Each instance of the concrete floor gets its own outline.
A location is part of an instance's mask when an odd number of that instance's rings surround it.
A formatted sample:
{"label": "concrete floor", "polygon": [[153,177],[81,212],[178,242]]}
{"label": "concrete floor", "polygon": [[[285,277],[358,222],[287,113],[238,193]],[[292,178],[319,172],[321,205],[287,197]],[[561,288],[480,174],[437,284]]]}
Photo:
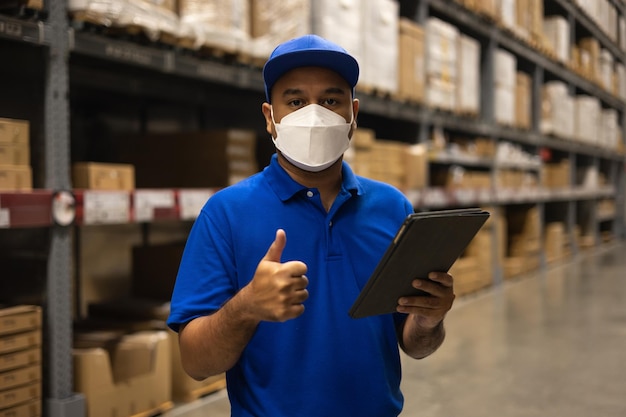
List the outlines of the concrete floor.
{"label": "concrete floor", "polygon": [[[448,339],[437,352],[427,359],[416,361],[403,357],[405,407],[401,417],[535,417],[621,417],[626,416],[626,243],[618,243],[578,255],[573,261],[546,269],[541,273],[507,282],[486,291],[458,299],[446,320]],[[210,397],[177,407],[165,416],[206,417],[228,417],[229,413],[228,401],[223,391]]]}

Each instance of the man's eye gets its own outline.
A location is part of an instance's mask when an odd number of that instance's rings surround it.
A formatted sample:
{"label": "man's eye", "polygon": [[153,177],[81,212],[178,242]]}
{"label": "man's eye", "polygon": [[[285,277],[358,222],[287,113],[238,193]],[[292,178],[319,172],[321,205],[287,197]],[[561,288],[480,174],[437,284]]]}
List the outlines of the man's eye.
{"label": "man's eye", "polygon": [[301,107],[303,103],[302,100],[296,99],[289,101],[289,106],[292,107]]}
{"label": "man's eye", "polygon": [[333,106],[337,104],[337,100],[330,98],[326,98],[328,99],[324,99],[323,104],[329,106]]}

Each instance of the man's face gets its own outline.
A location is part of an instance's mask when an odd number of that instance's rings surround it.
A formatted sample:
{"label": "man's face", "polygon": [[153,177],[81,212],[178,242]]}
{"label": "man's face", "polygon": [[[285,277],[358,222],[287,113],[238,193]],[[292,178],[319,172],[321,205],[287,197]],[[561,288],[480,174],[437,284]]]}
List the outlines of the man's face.
{"label": "man's face", "polygon": [[[270,93],[271,97],[275,123],[280,123],[283,117],[309,104],[317,104],[333,111],[343,117],[347,123],[351,121],[353,113],[355,119],[358,112],[358,100],[352,99],[351,88],[343,78],[333,71],[319,67],[301,67],[292,70],[284,74],[274,85]],[[275,138],[276,134],[271,117],[271,108],[269,103],[263,103],[263,111],[266,121],[266,130]],[[353,125],[350,137],[356,125],[353,121]]]}

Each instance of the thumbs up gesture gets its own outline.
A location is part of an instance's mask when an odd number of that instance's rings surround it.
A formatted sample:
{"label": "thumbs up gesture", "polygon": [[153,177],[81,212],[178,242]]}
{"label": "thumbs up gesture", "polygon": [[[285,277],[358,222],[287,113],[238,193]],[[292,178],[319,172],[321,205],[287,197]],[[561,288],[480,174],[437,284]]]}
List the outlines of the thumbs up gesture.
{"label": "thumbs up gesture", "polygon": [[300,316],[304,311],[303,303],[308,297],[308,292],[306,288],[308,284],[308,280],[306,276],[307,266],[301,261],[292,261],[281,263],[281,256],[286,244],[286,232],[280,228],[276,233],[275,239],[264,256],[259,263],[253,278],[246,288],[249,302],[253,304],[252,308],[257,318],[261,320],[282,322]]}

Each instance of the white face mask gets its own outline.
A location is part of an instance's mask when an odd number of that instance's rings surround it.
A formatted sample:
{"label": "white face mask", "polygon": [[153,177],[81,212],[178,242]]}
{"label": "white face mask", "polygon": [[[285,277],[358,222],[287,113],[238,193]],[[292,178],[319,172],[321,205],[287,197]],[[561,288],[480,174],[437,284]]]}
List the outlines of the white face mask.
{"label": "white face mask", "polygon": [[339,159],[348,148],[350,143],[349,134],[352,122],[347,123],[343,117],[334,112],[316,104],[310,104],[283,117],[280,124],[275,122],[272,109],[271,116],[275,126],[277,136],[273,141],[276,147],[290,163],[304,170],[312,172],[318,172],[329,167]]}

